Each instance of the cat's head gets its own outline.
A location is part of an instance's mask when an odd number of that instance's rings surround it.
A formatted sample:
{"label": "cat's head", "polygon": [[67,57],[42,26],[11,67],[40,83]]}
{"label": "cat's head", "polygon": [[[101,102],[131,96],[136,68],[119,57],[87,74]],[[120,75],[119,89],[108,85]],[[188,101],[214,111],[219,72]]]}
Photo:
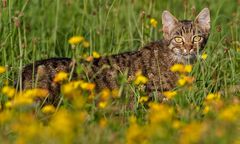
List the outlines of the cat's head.
{"label": "cat's head", "polygon": [[210,29],[210,13],[208,8],[204,8],[198,15],[195,19],[196,20],[179,20],[174,17],[170,12],[166,11],[165,10],[162,14],[163,34],[163,35],[168,44],[168,48],[171,50],[172,56],[177,62],[184,63],[191,63],[195,60],[196,60],[197,55],[202,52],[207,41],[209,35]]}

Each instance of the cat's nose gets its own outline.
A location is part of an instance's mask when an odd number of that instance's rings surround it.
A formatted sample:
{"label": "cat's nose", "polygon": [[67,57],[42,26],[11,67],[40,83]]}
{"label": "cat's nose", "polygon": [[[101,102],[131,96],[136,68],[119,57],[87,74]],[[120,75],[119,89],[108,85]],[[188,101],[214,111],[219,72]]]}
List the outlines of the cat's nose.
{"label": "cat's nose", "polygon": [[186,47],[183,51],[183,55],[188,55],[190,52]]}
{"label": "cat's nose", "polygon": [[183,51],[183,55],[188,55],[193,53],[193,49],[191,48],[185,48]]}
{"label": "cat's nose", "polygon": [[189,43],[188,45],[188,43],[184,46],[186,47],[185,50],[186,48],[186,53],[189,54],[190,54],[191,50],[193,49],[193,45]]}

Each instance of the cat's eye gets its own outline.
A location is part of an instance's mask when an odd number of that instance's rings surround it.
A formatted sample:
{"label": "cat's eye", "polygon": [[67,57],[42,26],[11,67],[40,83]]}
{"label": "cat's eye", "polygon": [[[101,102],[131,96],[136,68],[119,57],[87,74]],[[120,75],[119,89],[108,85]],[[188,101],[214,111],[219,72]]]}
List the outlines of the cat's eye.
{"label": "cat's eye", "polygon": [[175,42],[179,43],[183,43],[183,39],[180,37],[176,37],[174,38]]}
{"label": "cat's eye", "polygon": [[202,39],[202,37],[200,36],[194,36],[193,38],[193,42],[196,43],[201,41]]}

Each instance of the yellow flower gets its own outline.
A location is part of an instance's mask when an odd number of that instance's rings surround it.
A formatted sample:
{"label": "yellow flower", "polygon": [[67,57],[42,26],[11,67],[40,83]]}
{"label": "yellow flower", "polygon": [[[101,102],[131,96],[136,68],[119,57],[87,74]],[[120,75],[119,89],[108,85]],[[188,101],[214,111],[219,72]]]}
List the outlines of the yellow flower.
{"label": "yellow flower", "polygon": [[186,84],[192,84],[194,80],[194,77],[192,77],[183,75],[179,78],[178,83],[178,85],[183,86]]}
{"label": "yellow flower", "polygon": [[136,121],[137,121],[136,117],[135,116],[131,116],[129,119],[130,125],[126,133],[126,143],[129,144],[145,144],[149,143],[148,140],[148,134],[150,133],[146,133],[146,129],[145,128],[138,125]]}
{"label": "yellow flower", "polygon": [[208,101],[219,100],[221,96],[220,93],[210,93],[206,96],[205,100]]}
{"label": "yellow flower", "polygon": [[210,107],[209,106],[205,106],[203,110],[203,114],[207,114],[210,110]]}
{"label": "yellow flower", "polygon": [[83,47],[88,48],[90,45],[91,44],[87,41],[83,41],[82,45],[83,43]]}
{"label": "yellow flower", "polygon": [[28,97],[20,96],[18,96],[14,98],[11,102],[6,105],[6,106],[11,107],[17,106],[30,105],[34,103],[34,100],[32,98]]}
{"label": "yellow flower", "polygon": [[24,91],[21,96],[24,97],[34,98],[35,97],[39,97],[42,98],[40,97],[44,98],[47,97],[49,93],[47,89],[37,88],[33,88],[35,89],[29,89]]}
{"label": "yellow flower", "polygon": [[68,111],[64,109],[60,109],[59,111],[54,114],[49,124],[49,130],[52,134],[54,136],[58,136],[58,140],[61,139],[61,143],[73,143],[73,138],[74,126],[75,122],[73,120],[75,119],[72,114]]}
{"label": "yellow flower", "polygon": [[222,120],[232,122],[236,121],[240,119],[240,105],[232,105],[230,106],[229,106],[222,111],[221,111],[219,115],[219,119]]}
{"label": "yellow flower", "polygon": [[204,52],[201,56],[202,59],[205,60],[206,60],[208,55],[205,53]]}
{"label": "yellow flower", "polygon": [[11,98],[15,95],[16,91],[14,88],[8,86],[4,86],[2,89],[2,93],[6,95],[10,98]]}
{"label": "yellow flower", "polygon": [[132,115],[129,117],[129,120],[130,124],[135,124],[137,120],[136,116]]}
{"label": "yellow flower", "polygon": [[6,122],[14,118],[12,116],[13,114],[13,113],[9,111],[1,111],[0,114],[0,123],[1,125]]}
{"label": "yellow flower", "polygon": [[84,39],[84,37],[80,36],[75,36],[71,37],[68,41],[71,45],[75,45],[81,43]]}
{"label": "yellow flower", "polygon": [[184,70],[185,72],[190,73],[192,70],[192,65],[185,65]]}
{"label": "yellow flower", "polygon": [[68,73],[61,71],[59,72],[55,75],[53,82],[54,81],[56,83],[63,81],[68,79]]}
{"label": "yellow flower", "polygon": [[93,83],[84,82],[80,84],[81,88],[84,90],[93,91],[95,87],[95,84]]}
{"label": "yellow flower", "polygon": [[107,102],[105,101],[101,102],[100,101],[98,105],[99,107],[99,108],[103,109],[107,106]]}
{"label": "yellow flower", "polygon": [[180,78],[178,81],[178,85],[182,86],[186,84],[186,80],[184,78]]}
{"label": "yellow flower", "polygon": [[158,23],[157,20],[156,20],[153,18],[150,19],[150,25],[151,23],[152,27],[156,28]]}
{"label": "yellow flower", "polygon": [[89,116],[87,112],[85,111],[79,111],[81,112],[76,112],[74,116],[75,116],[76,120],[79,122],[77,123],[81,123],[84,122],[87,118],[88,120]]}
{"label": "yellow flower", "polygon": [[101,118],[99,122],[99,126],[102,128],[105,128],[107,125],[107,119],[103,118]]}
{"label": "yellow flower", "polygon": [[[172,119],[173,113],[174,112],[172,107],[167,106],[167,105],[156,103],[150,103],[149,106],[150,108],[148,118],[152,124],[160,123],[164,122],[168,122]],[[160,113],[162,114],[159,114]]]}
{"label": "yellow flower", "polygon": [[100,58],[100,54],[95,51],[93,51],[93,58],[97,58],[96,59]]}
{"label": "yellow flower", "polygon": [[177,92],[175,91],[167,91],[163,92],[163,95],[169,99],[171,99],[177,95]]}
{"label": "yellow flower", "polygon": [[0,66],[0,74],[4,73],[6,70],[7,69],[3,66]]}
{"label": "yellow flower", "polygon": [[48,105],[44,106],[41,110],[42,112],[46,114],[53,113],[55,112],[55,107],[52,105]]}
{"label": "yellow flower", "polygon": [[75,88],[73,86],[73,82],[69,82],[69,83],[64,84],[61,89],[63,94],[66,95],[68,95],[72,93]]}
{"label": "yellow flower", "polygon": [[190,123],[191,124],[185,126],[182,130],[182,132],[180,138],[180,144],[185,144],[200,143],[199,141],[201,137],[202,133],[203,135],[206,127],[203,124],[195,122],[194,122]]}
{"label": "yellow flower", "polygon": [[12,101],[8,101],[5,103],[5,107],[8,108],[12,108],[13,104],[13,102]]}
{"label": "yellow flower", "polygon": [[81,94],[81,88],[80,90],[82,83],[83,85],[84,81],[80,80],[76,81],[72,81],[67,83],[63,85],[62,84],[61,91],[64,95],[65,96],[71,97],[76,96],[82,95]]}
{"label": "yellow flower", "polygon": [[106,88],[101,91],[101,95],[100,99],[103,101],[105,101],[109,99],[110,95],[110,90]]}
{"label": "yellow flower", "polygon": [[146,84],[148,82],[148,78],[144,76],[143,76],[141,71],[138,71],[136,74],[136,79],[134,80],[134,84],[137,85],[142,84]]}
{"label": "yellow flower", "polygon": [[120,98],[121,94],[120,96],[120,91],[117,89],[113,89],[111,93],[112,97],[115,98]]}
{"label": "yellow flower", "polygon": [[169,69],[173,72],[184,72],[184,65],[180,64],[175,64]]}
{"label": "yellow flower", "polygon": [[179,129],[182,125],[180,121],[178,120],[174,120],[172,123],[172,127],[176,129]]}
{"label": "yellow flower", "polygon": [[175,64],[169,69],[173,72],[188,73],[190,73],[192,70],[192,65],[185,65],[185,66],[181,64]]}
{"label": "yellow flower", "polygon": [[93,101],[95,97],[95,93],[92,91],[88,96],[88,100],[89,102]]}
{"label": "yellow flower", "polygon": [[144,96],[140,97],[140,98],[138,102],[142,104],[147,102],[149,98],[148,96]]}

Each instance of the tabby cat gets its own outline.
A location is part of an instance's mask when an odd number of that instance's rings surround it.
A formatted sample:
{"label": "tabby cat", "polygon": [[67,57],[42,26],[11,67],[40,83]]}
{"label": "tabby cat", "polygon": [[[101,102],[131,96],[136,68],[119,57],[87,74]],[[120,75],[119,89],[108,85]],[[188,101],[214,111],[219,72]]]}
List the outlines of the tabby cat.
{"label": "tabby cat", "polygon": [[[210,13],[208,8],[204,8],[194,20],[177,20],[170,12],[166,11],[162,12],[163,35],[163,40],[152,42],[139,50],[138,51],[121,53],[121,54],[107,56],[94,59],[91,63],[87,62],[80,62],[76,64],[81,65],[89,78],[91,78],[92,82],[95,82],[98,90],[105,88],[113,89],[118,88],[118,84],[117,80],[118,75],[127,72],[128,79],[132,79],[137,71],[141,70],[143,75],[150,79],[146,85],[146,92],[150,93],[154,91],[161,92],[174,88],[177,79],[177,75],[169,70],[171,66],[176,63],[180,63],[185,64],[194,62],[199,54],[203,50],[208,38],[210,30]],[[75,64],[73,60],[69,58],[51,58],[49,59],[37,61],[25,67],[22,72],[22,88],[25,89],[31,88],[35,86],[41,88],[48,89],[50,93],[49,100],[50,103],[58,102],[60,87],[58,84],[53,83],[54,76],[61,71],[70,72],[72,68]],[[79,77],[74,72],[73,78]],[[32,84],[36,82],[36,85]]]}

